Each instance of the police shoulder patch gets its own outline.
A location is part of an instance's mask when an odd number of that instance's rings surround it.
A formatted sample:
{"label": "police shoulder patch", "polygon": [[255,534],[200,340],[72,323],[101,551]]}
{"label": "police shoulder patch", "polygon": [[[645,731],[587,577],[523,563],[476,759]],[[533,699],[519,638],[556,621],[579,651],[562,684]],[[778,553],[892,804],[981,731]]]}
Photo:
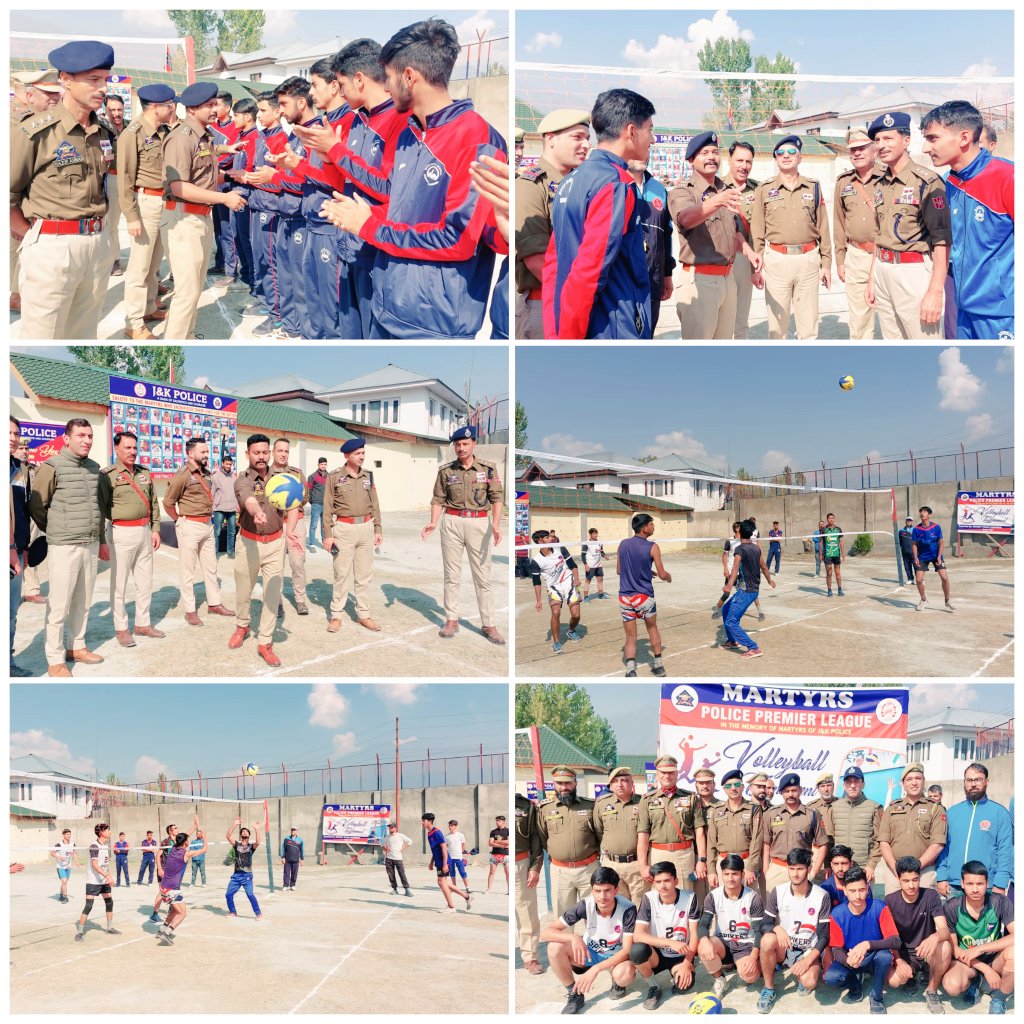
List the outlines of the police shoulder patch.
{"label": "police shoulder patch", "polygon": [[58,122],[59,118],[54,113],[48,113],[18,125],[21,129],[28,137],[32,137],[45,129]]}
{"label": "police shoulder patch", "polygon": [[541,175],[545,173],[539,165],[533,165],[524,169],[519,172],[518,177],[528,181],[536,181]]}

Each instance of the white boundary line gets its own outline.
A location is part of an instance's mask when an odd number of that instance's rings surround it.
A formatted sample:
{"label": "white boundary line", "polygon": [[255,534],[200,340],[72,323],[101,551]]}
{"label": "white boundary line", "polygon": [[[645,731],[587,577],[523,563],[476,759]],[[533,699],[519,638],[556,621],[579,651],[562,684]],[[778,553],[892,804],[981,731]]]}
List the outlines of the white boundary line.
{"label": "white boundary line", "polygon": [[978,670],[972,673],[972,678],[980,677],[983,671],[1011,647],[1012,647],[1016,639],[1011,639],[1008,643],[994,653],[980,666]]}

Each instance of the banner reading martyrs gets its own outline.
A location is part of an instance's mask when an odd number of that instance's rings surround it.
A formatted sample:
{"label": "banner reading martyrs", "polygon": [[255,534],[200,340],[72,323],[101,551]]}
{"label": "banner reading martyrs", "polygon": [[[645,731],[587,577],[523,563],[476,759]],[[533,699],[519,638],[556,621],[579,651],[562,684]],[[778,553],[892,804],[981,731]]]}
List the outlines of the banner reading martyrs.
{"label": "banner reading martyrs", "polygon": [[223,456],[230,455],[236,462],[237,398],[206,391],[145,382],[110,375],[110,398],[111,454],[113,450],[112,438],[117,432],[130,431],[138,436],[138,463],[149,468],[154,479],[168,479],[186,462],[185,443],[194,436],[201,436],[208,442],[210,453],[208,468],[212,471],[218,467]]}
{"label": "banner reading martyrs", "polygon": [[59,424],[28,422],[20,422],[20,439],[28,441],[28,464],[38,464],[47,460],[60,451],[64,446],[65,424]]}
{"label": "banner reading martyrs", "polygon": [[323,810],[322,835],[325,843],[331,842],[374,845],[380,845],[384,837],[391,810],[390,805],[324,805]]}
{"label": "banner reading martyrs", "polygon": [[679,762],[679,785],[692,788],[694,773],[702,767],[713,768],[719,781],[727,770],[740,769],[746,779],[762,770],[778,782],[786,773],[795,772],[801,777],[805,801],[816,796],[815,780],[824,772],[832,772],[839,792],[843,772],[852,765],[863,769],[867,796],[883,803],[891,780],[897,785],[906,757],[909,697],[907,689],[871,689],[810,688],[723,683],[663,684],[660,705],[659,753],[674,755]]}
{"label": "banner reading martyrs", "polygon": [[957,528],[959,532],[970,533],[1014,534],[1014,492],[957,492]]}

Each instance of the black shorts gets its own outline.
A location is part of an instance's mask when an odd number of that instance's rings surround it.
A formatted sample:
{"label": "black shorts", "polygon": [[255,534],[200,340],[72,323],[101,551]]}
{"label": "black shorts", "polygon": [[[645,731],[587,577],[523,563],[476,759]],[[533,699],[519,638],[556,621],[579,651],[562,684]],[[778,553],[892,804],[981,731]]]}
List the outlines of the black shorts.
{"label": "black shorts", "polygon": [[725,948],[725,954],[722,960],[724,965],[734,965],[739,961],[749,956],[753,948],[752,944],[741,944],[734,940],[719,935],[715,936],[722,943]]}
{"label": "black shorts", "polygon": [[586,568],[586,579],[588,582],[596,578],[604,578],[604,570],[602,566],[591,568]]}
{"label": "black shorts", "polygon": [[98,884],[90,884],[86,883],[86,897],[107,896],[111,894],[112,890],[110,883]]}
{"label": "black shorts", "polygon": [[438,878],[448,877],[448,870],[447,866],[441,867],[435,865],[436,874]]}
{"label": "black shorts", "polygon": [[656,948],[653,950],[657,957],[657,962],[653,969],[653,974],[656,975],[664,971],[670,971],[671,968],[683,962],[684,958],[681,956],[670,957],[666,956],[664,950],[660,948]]}
{"label": "black shorts", "polygon": [[841,556],[826,556],[821,559],[825,565],[830,565],[838,567],[841,565]]}
{"label": "black shorts", "polygon": [[915,978],[927,972],[927,961],[919,957],[907,949],[902,949],[897,954],[898,958],[910,966],[913,973],[911,978]]}
{"label": "black shorts", "polygon": [[915,566],[915,573],[924,573],[928,572],[931,566],[937,572],[942,571],[946,571],[946,565],[944,560],[936,559],[922,560]]}

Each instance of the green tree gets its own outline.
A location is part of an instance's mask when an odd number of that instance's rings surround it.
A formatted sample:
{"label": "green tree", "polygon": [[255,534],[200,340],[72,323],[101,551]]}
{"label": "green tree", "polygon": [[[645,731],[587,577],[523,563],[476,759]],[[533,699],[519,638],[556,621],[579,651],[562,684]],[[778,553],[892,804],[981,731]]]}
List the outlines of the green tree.
{"label": "green tree", "polygon": [[176,382],[184,382],[185,372],[185,348],[179,345],[151,346],[91,346],[68,346],[68,350],[78,362],[105,369],[117,374],[137,376],[163,381],[169,381],[171,363],[173,362]]}
{"label": "green tree", "polygon": [[493,77],[506,76],[510,73],[507,65],[500,63],[491,63],[487,68],[484,77]]}
{"label": "green tree", "polygon": [[517,685],[515,699],[515,727],[520,728],[544,724],[592,756],[597,764],[612,765],[617,759],[617,742],[614,731],[608,721],[596,713],[588,693],[582,687],[572,684]]}
{"label": "green tree", "polygon": [[[738,126],[745,119],[746,111],[745,89],[748,83],[742,80],[706,79],[705,83],[710,91],[713,107],[704,117],[704,127],[724,129],[728,123],[728,112],[731,104],[734,125]],[[705,71],[728,72],[743,72],[751,69],[751,55],[748,43],[742,39],[731,40],[720,37],[713,43],[708,39],[698,54],[699,69]]]}
{"label": "green tree", "polygon": [[[515,404],[515,446],[517,450],[526,448],[528,443],[528,417],[524,406],[518,399]],[[517,455],[515,461],[517,470],[523,470],[530,462],[529,457]]]}
{"label": "green tree", "polygon": [[648,463],[652,462],[656,460],[658,456],[651,454],[647,454],[637,458],[637,461],[641,463]]}
{"label": "green tree", "polygon": [[183,10],[168,10],[167,13],[180,37],[190,36],[193,41],[195,63],[197,67],[204,67],[211,63],[217,52],[213,42],[214,36],[220,32],[221,18],[217,11],[206,9],[185,9]]}
{"label": "green tree", "polygon": [[218,25],[218,48],[223,51],[230,51],[242,53],[249,53],[260,49],[263,45],[263,33],[266,21],[265,12],[259,9],[225,9]]}
{"label": "green tree", "polygon": [[[774,109],[791,110],[796,109],[800,106],[796,99],[796,83],[792,81],[751,80],[749,84],[749,116],[751,124],[759,124],[766,120]],[[794,61],[778,51],[773,61],[763,56],[755,57],[754,68],[756,73],[795,74],[796,67]]]}

